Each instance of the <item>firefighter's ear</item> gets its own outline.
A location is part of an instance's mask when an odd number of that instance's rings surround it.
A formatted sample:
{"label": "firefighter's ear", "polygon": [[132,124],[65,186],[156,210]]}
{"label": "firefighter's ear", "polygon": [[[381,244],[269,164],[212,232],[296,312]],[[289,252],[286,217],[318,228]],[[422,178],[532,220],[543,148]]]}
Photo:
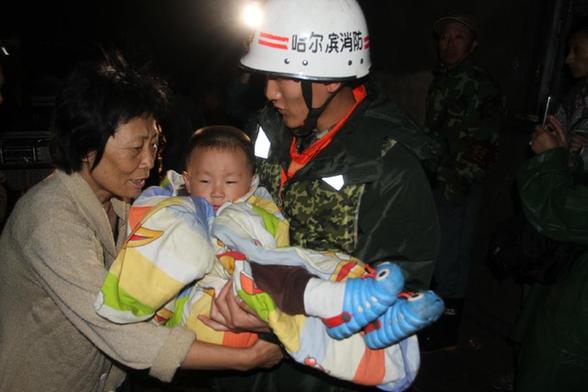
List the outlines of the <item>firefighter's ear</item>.
{"label": "firefighter's ear", "polygon": [[341,88],[342,84],[341,82],[331,82],[326,84],[326,88],[329,93],[333,93],[337,91]]}

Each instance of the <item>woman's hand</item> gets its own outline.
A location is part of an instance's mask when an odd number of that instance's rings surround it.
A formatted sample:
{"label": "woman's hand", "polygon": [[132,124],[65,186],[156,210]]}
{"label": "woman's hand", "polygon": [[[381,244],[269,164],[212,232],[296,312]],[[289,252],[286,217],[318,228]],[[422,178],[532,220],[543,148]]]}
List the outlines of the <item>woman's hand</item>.
{"label": "woman's hand", "polygon": [[282,359],[283,353],[278,345],[259,339],[251,347],[241,348],[231,347],[195,340],[192,345],[181,365],[182,368],[191,369],[228,369],[244,371],[259,367],[266,368],[274,366]]}
{"label": "woman's hand", "polygon": [[232,281],[228,281],[223,288],[217,297],[213,301],[210,317],[202,316],[197,316],[201,321],[208,326],[218,331],[224,331],[231,330],[237,332],[243,331],[262,332],[268,332],[269,328],[265,322],[257,317],[249,307],[233,294]]}
{"label": "woman's hand", "polygon": [[568,147],[568,144],[565,131],[558,119],[554,116],[549,116],[545,126],[538,125],[535,129],[530,144],[531,148],[535,154],[539,154],[551,149],[561,147]]}
{"label": "woman's hand", "polygon": [[[251,369],[259,367],[264,368],[270,368],[276,365],[281,361],[283,357],[283,353],[279,346],[261,339],[258,339],[248,350],[252,351],[251,352]],[[243,370],[249,370],[248,368]]]}

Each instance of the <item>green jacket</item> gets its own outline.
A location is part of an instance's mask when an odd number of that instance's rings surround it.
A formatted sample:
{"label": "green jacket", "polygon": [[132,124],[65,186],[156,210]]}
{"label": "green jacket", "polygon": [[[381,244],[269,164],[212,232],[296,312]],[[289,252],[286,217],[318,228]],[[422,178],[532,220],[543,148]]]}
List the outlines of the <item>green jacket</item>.
{"label": "green jacket", "polygon": [[430,86],[426,102],[426,126],[433,136],[439,139],[444,148],[437,171],[436,182],[448,200],[461,201],[467,193],[470,185],[481,181],[495,161],[498,138],[504,115],[503,98],[499,85],[484,69],[475,65],[470,57],[456,67],[449,70],[442,65],[434,71],[434,79]]}
{"label": "green jacket", "polygon": [[[267,187],[290,222],[290,236],[292,244],[313,249],[339,251],[353,255],[369,263],[384,260],[393,260],[400,264],[406,274],[406,287],[410,289],[427,289],[432,275],[440,237],[437,217],[429,184],[419,161],[432,157],[430,139],[392,103],[388,102],[372,86],[368,86],[368,95],[334,138],[329,146],[290,179],[280,195],[280,167],[287,168],[290,162],[289,149],[292,136],[282,123],[279,113],[269,106],[260,113],[255,139],[261,126],[271,143],[268,159],[259,159],[257,168],[262,184]],[[338,191],[321,179],[342,175],[345,185]]]}
{"label": "green jacket", "polygon": [[[552,286],[535,285],[528,297],[523,314],[527,315],[526,335],[523,341],[520,357],[518,392],[537,391],[585,391],[588,386],[588,253],[584,251],[557,280]],[[553,239],[573,243],[588,249],[588,187],[574,184],[573,176],[568,166],[568,152],[563,147],[544,152],[525,163],[519,174],[518,185],[525,214],[530,223],[543,234]]]}

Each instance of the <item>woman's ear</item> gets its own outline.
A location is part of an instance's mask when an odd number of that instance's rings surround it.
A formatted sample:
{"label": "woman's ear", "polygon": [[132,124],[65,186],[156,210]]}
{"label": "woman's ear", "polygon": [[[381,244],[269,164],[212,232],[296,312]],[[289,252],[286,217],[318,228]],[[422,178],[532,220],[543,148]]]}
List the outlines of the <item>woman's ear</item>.
{"label": "woman's ear", "polygon": [[86,156],[82,158],[82,163],[85,167],[86,165],[88,169],[92,168],[96,158],[96,151],[90,151]]}

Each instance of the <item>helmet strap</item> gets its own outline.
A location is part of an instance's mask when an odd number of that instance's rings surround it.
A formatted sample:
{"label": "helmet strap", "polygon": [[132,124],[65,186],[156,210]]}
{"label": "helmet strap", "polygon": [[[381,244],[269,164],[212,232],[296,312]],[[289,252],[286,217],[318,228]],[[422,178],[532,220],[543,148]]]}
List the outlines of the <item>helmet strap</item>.
{"label": "helmet strap", "polygon": [[313,108],[312,103],[313,99],[312,88],[312,81],[308,80],[302,80],[301,82],[302,94],[306,105],[309,110],[309,112],[302,127],[295,130],[293,133],[297,136],[301,137],[306,136],[313,132],[316,128],[317,124],[319,118],[331,101],[338,93],[339,89],[332,93],[319,108]]}

